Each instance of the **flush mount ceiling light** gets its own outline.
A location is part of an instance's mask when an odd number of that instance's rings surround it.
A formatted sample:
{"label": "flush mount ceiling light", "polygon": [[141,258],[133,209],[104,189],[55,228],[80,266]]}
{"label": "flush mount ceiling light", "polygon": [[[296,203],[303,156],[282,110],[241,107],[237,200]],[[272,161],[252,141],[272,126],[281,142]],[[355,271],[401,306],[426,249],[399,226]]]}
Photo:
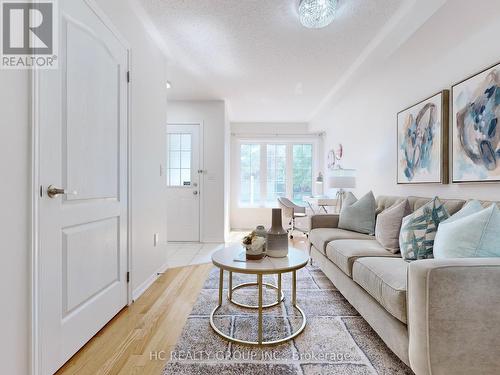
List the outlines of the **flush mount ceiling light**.
{"label": "flush mount ceiling light", "polygon": [[338,4],[338,0],[300,0],[299,7],[299,18],[302,25],[308,28],[322,28],[329,25],[333,20],[335,16]]}
{"label": "flush mount ceiling light", "polygon": [[172,85],[170,81],[167,81],[166,84],[166,88],[169,89],[173,86]]}

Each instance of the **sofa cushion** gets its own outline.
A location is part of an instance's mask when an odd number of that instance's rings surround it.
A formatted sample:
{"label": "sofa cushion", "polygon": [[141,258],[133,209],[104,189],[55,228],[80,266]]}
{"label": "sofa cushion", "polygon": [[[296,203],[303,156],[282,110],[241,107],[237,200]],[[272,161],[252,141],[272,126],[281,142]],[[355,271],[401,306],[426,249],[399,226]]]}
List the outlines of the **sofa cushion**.
{"label": "sofa cushion", "polygon": [[[462,208],[465,203],[465,200],[455,199],[439,199],[444,206],[450,215],[451,215],[457,212]],[[429,198],[413,197],[408,197],[409,202],[411,207],[413,207],[413,212],[424,206],[430,201],[433,200]]]}
{"label": "sofa cushion", "polygon": [[[410,196],[406,197],[392,196],[378,196],[376,200],[377,200],[377,210],[379,213],[393,205],[407,199],[409,203],[412,212],[420,208],[433,199],[431,198],[420,197]],[[451,215],[457,212],[462,208],[465,203],[465,200],[455,199],[443,199],[441,200],[445,207]],[[500,209],[500,202],[499,207]]]}
{"label": "sofa cushion", "polygon": [[371,191],[358,200],[351,192],[348,193],[346,198],[342,204],[338,226],[339,228],[372,235],[374,235],[376,214],[376,199]]}
{"label": "sofa cushion", "polygon": [[326,250],[326,254],[328,258],[344,272],[347,276],[352,277],[352,268],[355,260],[361,257],[396,257],[400,258],[400,254],[394,254],[387,250],[375,240],[359,240],[351,239],[349,240],[338,240],[328,243]]}
{"label": "sofa cushion", "polygon": [[406,293],[407,291],[407,273],[408,263],[400,258],[390,258],[369,257],[356,260],[353,265],[352,278],[359,285],[378,302],[393,316],[405,324],[407,323]]}
{"label": "sofa cushion", "polygon": [[[500,209],[500,202],[496,201],[498,202],[492,201],[481,200],[479,201],[484,208],[487,208],[493,204],[496,204],[499,209]],[[472,199],[467,202],[474,200]]]}
{"label": "sofa cushion", "polygon": [[336,228],[317,228],[310,231],[309,236],[309,240],[312,245],[317,249],[324,253],[327,245],[330,241],[342,239],[352,239],[369,240],[373,240],[374,237],[369,235],[359,233]]}

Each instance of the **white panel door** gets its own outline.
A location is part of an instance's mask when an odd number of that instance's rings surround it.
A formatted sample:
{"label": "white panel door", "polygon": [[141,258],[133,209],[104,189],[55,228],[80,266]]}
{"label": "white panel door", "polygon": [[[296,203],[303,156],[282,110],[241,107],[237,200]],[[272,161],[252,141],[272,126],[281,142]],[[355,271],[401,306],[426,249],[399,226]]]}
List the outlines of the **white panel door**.
{"label": "white panel door", "polygon": [[[39,136],[39,178],[40,182],[39,215],[39,266],[38,270],[39,366],[41,374],[52,374],[61,366],[127,304],[127,108],[128,96],[127,85],[128,51],[84,0],[60,0],[60,43],[59,70],[39,71],[37,81]],[[48,187],[67,190],[62,192]]]}
{"label": "white panel door", "polygon": [[167,125],[167,179],[168,193],[167,232],[169,241],[189,241],[196,242],[200,240],[200,178],[201,174],[200,165],[200,125],[175,125]]}

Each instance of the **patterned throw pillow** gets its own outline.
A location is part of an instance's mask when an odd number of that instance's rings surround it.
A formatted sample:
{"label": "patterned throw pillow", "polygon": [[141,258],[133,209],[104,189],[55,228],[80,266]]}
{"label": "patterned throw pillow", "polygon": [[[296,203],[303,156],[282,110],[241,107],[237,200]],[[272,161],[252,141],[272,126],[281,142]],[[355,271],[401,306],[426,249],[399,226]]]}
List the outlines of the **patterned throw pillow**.
{"label": "patterned throw pillow", "polygon": [[400,246],[402,257],[406,260],[412,260],[433,258],[433,245],[439,223],[450,217],[449,213],[437,197],[403,219],[400,235]]}

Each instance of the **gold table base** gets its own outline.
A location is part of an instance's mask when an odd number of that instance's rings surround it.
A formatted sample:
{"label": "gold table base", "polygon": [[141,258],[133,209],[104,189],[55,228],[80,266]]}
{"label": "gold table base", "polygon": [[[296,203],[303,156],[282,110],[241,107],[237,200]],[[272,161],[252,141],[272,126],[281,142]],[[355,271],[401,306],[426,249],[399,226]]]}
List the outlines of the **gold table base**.
{"label": "gold table base", "polygon": [[[248,341],[235,338],[224,333],[217,328],[214,322],[215,313],[222,307],[224,270],[220,268],[219,289],[219,298],[218,305],[212,311],[210,315],[210,324],[212,328],[218,335],[231,342],[251,346],[258,346],[275,345],[286,342],[298,336],[304,330],[307,321],[306,316],[302,309],[296,304],[296,271],[292,271],[292,306],[298,310],[302,318],[302,323],[299,329],[291,335],[281,339],[269,341],[263,341],[263,318],[262,309],[278,306],[284,299],[284,295],[281,286],[281,273],[278,273],[278,286],[262,282],[263,274],[257,274],[257,283],[245,283],[232,287],[232,271],[229,272],[229,288],[227,296],[228,301],[239,307],[254,309],[258,309],[258,337],[257,341]],[[246,305],[233,300],[232,295],[234,291],[241,288],[249,287],[252,286],[258,286],[258,305]],[[277,290],[277,300],[273,303],[263,305],[263,296],[262,294],[264,285],[270,288]]]}

